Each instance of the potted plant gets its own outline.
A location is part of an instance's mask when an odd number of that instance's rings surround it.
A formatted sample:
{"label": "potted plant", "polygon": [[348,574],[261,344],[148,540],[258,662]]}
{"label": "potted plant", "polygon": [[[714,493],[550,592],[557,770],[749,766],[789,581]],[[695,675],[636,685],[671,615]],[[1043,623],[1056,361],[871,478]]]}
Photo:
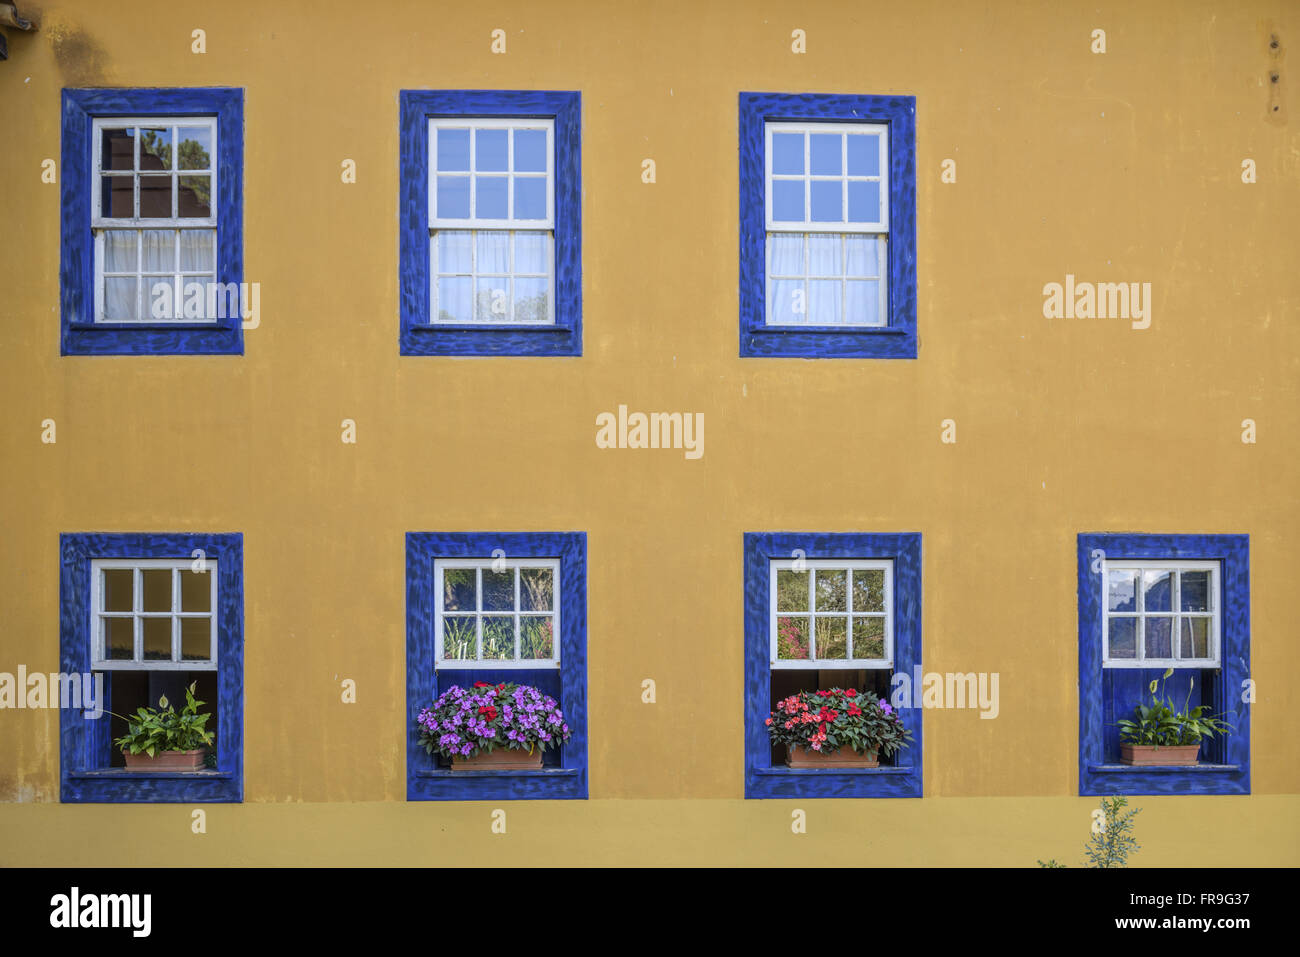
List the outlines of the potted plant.
{"label": "potted plant", "polygon": [[469,690],[453,684],[431,706],[421,709],[416,720],[420,744],[431,754],[438,754],[450,759],[453,771],[478,770],[541,770],[544,750],[558,746],[569,739],[571,732],[556,701],[533,687],[514,683],[491,684],[477,681]]}
{"label": "potted plant", "polygon": [[880,755],[891,755],[910,742],[913,733],[904,727],[896,711],[885,699],[853,689],[834,688],[794,694],[780,701],[765,722],[772,742],[786,745],[787,765],[792,768],[876,768]]}
{"label": "potted plant", "polygon": [[1137,704],[1134,720],[1123,719],[1115,722],[1120,729],[1121,762],[1128,765],[1159,766],[1196,765],[1201,740],[1227,731],[1230,727],[1219,717],[1208,714],[1206,705],[1188,709],[1194,678],[1190,681],[1188,695],[1182,711],[1174,711],[1172,702],[1157,693],[1157,686],[1170,677],[1174,669],[1169,667],[1160,679],[1153,679],[1148,686],[1153,699],[1150,705]]}
{"label": "potted plant", "polygon": [[127,769],[149,771],[195,771],[205,769],[205,747],[212,744],[214,733],[205,729],[210,713],[198,714],[198,707],[205,702],[196,699],[193,693],[196,685],[192,683],[186,690],[186,704],[179,714],[165,696],[160,697],[158,709],[140,707],[133,717],[122,717],[128,724],[127,733],[113,741],[123,751]]}

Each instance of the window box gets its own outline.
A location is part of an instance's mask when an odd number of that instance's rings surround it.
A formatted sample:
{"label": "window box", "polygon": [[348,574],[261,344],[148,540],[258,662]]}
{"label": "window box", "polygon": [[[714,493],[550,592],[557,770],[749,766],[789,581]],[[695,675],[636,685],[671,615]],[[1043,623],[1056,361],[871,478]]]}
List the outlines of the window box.
{"label": "window box", "polygon": [[906,96],[740,93],[740,352],[742,356],[913,358],[917,357],[915,98]]}
{"label": "window box", "polygon": [[770,741],[767,721],[778,703],[802,691],[829,690],[840,685],[891,702],[897,675],[911,676],[921,664],[920,599],[920,535],[911,534],[746,533],[745,539],[745,792],[747,798],[918,797],[923,793],[922,774],[923,753],[922,710],[916,697],[898,701],[898,718],[913,735],[910,746],[896,751],[875,768],[826,765],[812,768],[787,765],[787,749]]}
{"label": "window box", "polygon": [[128,751],[123,750],[126,769],[147,772],[163,771],[186,772],[202,770],[205,766],[206,748],[178,751],[161,751],[151,757],[148,753],[132,754]]}
{"label": "window box", "polygon": [[[1209,794],[1250,794],[1250,705],[1242,700],[1250,674],[1249,539],[1244,535],[1083,534],[1078,536],[1079,694],[1079,789],[1083,795],[1196,793]],[[1117,720],[1131,718],[1136,705],[1150,700],[1149,684],[1172,668],[1178,688],[1191,685],[1190,707],[1205,706],[1209,713],[1224,714],[1231,729],[1227,734],[1203,739],[1193,764],[1125,764]]]}
{"label": "window box", "polygon": [[[243,354],[240,283],[243,279],[243,90],[221,88],[73,89],[63,91],[60,291],[62,328],[61,349],[64,355],[166,355]],[[215,311],[187,317],[178,307],[188,285],[202,284]],[[165,299],[155,295],[160,285],[169,288]]]}
{"label": "window box", "polygon": [[[409,800],[585,799],[587,795],[586,662],[586,533],[407,533],[407,688],[408,718],[407,763]],[[439,754],[430,754],[422,744],[421,715],[454,685],[474,695],[501,689],[512,696],[516,683],[553,699],[564,717],[544,752],[540,769],[497,767],[458,768]]]}
{"label": "window box", "polygon": [[1201,744],[1162,746],[1122,744],[1120,746],[1121,763],[1134,766],[1193,766],[1197,764]]}
{"label": "window box", "polygon": [[112,741],[126,733],[126,722],[109,714],[96,716],[84,710],[60,709],[61,800],[65,802],[238,802],[242,800],[243,668],[243,566],[241,534],[94,533],[61,535],[60,634],[61,670],[66,674],[102,675],[105,693],[102,711],[129,715],[142,706],[156,705],[160,695],[183,701],[185,687],[193,683],[215,717],[215,745],[201,770],[143,769],[131,767]]}
{"label": "window box", "polygon": [[575,92],[501,91],[406,91],[401,91],[401,227],[400,252],[401,354],[460,356],[576,356],[582,353],[580,95]]}

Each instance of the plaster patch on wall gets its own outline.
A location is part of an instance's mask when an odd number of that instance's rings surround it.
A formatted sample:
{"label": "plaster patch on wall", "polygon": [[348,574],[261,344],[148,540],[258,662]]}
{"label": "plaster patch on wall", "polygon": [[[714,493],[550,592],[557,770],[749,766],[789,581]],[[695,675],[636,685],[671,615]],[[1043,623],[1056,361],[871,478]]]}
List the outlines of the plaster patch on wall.
{"label": "plaster patch on wall", "polygon": [[55,19],[44,26],[43,33],[50,43],[60,70],[66,83],[75,86],[93,85],[102,82],[109,73],[107,54],[95,39],[80,29],[78,25],[59,19]]}

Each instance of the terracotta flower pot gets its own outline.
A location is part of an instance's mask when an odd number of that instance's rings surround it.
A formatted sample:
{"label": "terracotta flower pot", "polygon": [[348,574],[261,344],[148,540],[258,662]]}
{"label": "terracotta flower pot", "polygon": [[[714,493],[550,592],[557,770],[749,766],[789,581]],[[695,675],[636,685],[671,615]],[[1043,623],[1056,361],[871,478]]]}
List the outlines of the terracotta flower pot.
{"label": "terracotta flower pot", "polygon": [[1163,746],[1120,744],[1121,763],[1131,765],[1156,766],[1177,766],[1196,765],[1200,744],[1177,746]]}
{"label": "terracotta flower pot", "polygon": [[453,756],[451,764],[453,770],[542,770],[543,751],[536,747],[531,754],[525,750],[498,748],[491,752],[483,752],[471,757]]}
{"label": "terracotta flower pot", "polygon": [[788,747],[786,763],[791,768],[875,768],[879,766],[877,753],[860,753],[846,747],[842,747],[834,753],[828,753],[810,750],[800,747]]}
{"label": "terracotta flower pot", "polygon": [[146,753],[132,754],[127,751],[123,751],[127,769],[133,770],[178,772],[204,770],[205,748],[184,751],[162,751],[151,757]]}

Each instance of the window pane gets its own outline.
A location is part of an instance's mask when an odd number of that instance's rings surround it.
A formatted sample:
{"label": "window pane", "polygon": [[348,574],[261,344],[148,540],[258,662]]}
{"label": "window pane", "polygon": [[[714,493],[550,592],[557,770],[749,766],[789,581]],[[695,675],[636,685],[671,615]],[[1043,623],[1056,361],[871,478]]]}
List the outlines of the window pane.
{"label": "window pane", "polygon": [[105,176],[101,178],[101,215],[107,218],[132,218],[134,214],[134,181],[132,176]]}
{"label": "window pane", "polygon": [[133,278],[105,278],[104,313],[106,319],[135,319],[137,315],[137,280]]}
{"label": "window pane", "polygon": [[443,231],[436,233],[436,250],[437,254],[436,271],[442,274],[452,273],[461,274],[468,274],[472,273],[473,233],[465,230]]}
{"label": "window pane", "polygon": [[211,610],[211,576],[209,572],[194,572],[188,568],[180,572],[179,576],[181,581],[181,610],[188,612],[206,612]]}
{"label": "window pane", "polygon": [[1108,611],[1132,612],[1137,610],[1136,595],[1136,572],[1129,570],[1107,570],[1108,592],[1107,605]]}
{"label": "window pane", "polygon": [[851,280],[846,282],[846,321],[854,324],[873,325],[884,325],[880,307],[880,284],[875,281],[861,281]]}
{"label": "window pane", "polygon": [[472,568],[445,568],[443,572],[443,610],[448,611],[472,611],[476,609],[476,570]]}
{"label": "window pane", "polygon": [[803,276],[805,272],[804,267],[804,244],[805,238],[802,234],[783,233],[769,233],[767,237],[767,267],[769,276]]}
{"label": "window pane", "polygon": [[145,569],[141,572],[142,580],[142,609],[147,612],[157,612],[170,611],[172,607],[172,569]]}
{"label": "window pane", "polygon": [[810,657],[809,642],[809,619],[805,617],[778,617],[777,622],[777,658],[787,660],[806,660]]}
{"label": "window pane", "polygon": [[140,132],[140,171],[167,171],[173,168],[171,153],[172,149],[171,128],[156,128],[152,129],[142,128]]}
{"label": "window pane", "polygon": [[885,658],[884,617],[874,617],[854,616],[852,624],[852,650],[854,659],[868,659],[881,660]]}
{"label": "window pane", "polygon": [[857,223],[873,223],[881,221],[880,208],[880,184],[876,181],[851,181],[848,185],[849,209],[849,221]]}
{"label": "window pane", "polygon": [[480,129],[475,131],[475,169],[481,171],[506,171],[508,167],[508,141],[509,131],[505,129]]}
{"label": "window pane", "polygon": [[884,241],[882,237],[859,234],[846,234],[844,238],[846,249],[846,275],[851,277],[872,278],[880,278],[880,247]]}
{"label": "window pane", "polygon": [[507,277],[478,278],[475,285],[475,303],[474,320],[484,322],[501,322],[510,320],[509,280]]}
{"label": "window pane", "polygon": [[171,175],[142,175],[139,180],[140,188],[140,218],[172,218],[173,181]]}
{"label": "window pane", "polygon": [[1173,572],[1161,570],[1148,570],[1142,572],[1142,581],[1144,592],[1144,612],[1166,612],[1172,610],[1172,604]]}
{"label": "window pane", "polygon": [[103,620],[105,632],[105,655],[107,660],[132,660],[134,656],[134,620],[130,618],[107,618]]}
{"label": "window pane", "polygon": [[842,183],[838,181],[813,181],[810,186],[811,220],[815,222],[843,222],[843,208]]}
{"label": "window pane", "polygon": [[475,219],[506,219],[508,214],[507,197],[508,178],[499,176],[475,176]]}
{"label": "window pane", "polygon": [[548,568],[525,568],[520,570],[520,593],[521,611],[548,611],[553,609],[553,571]]}
{"label": "window pane", "polygon": [[161,272],[174,274],[176,270],[176,234],[174,230],[144,230],[141,234],[143,246],[143,268],[145,272]]}
{"label": "window pane", "polygon": [[208,218],[212,216],[211,203],[211,175],[187,175],[179,177],[178,216],[184,218]]}
{"label": "window pane", "polygon": [[843,285],[840,280],[809,281],[809,305],[808,316],[809,322],[815,325],[839,324],[842,320],[842,301]]}
{"label": "window pane", "polygon": [[832,134],[812,133],[810,137],[809,149],[810,153],[810,172],[815,175],[842,175],[842,158],[843,138],[841,134]]}
{"label": "window pane", "polygon": [[549,275],[549,249],[548,234],[543,232],[516,232],[514,238],[514,270],[515,274],[534,274]]}
{"label": "window pane", "polygon": [[215,230],[207,229],[186,229],[178,231],[180,246],[180,262],[181,270],[187,272],[215,272]]}
{"label": "window pane", "polygon": [[509,270],[509,234],[504,231],[478,231],[476,236],[477,254],[476,268],[478,274],[507,274]]}
{"label": "window pane", "polygon": [[1180,603],[1182,611],[1210,611],[1209,597],[1210,587],[1210,571],[1185,571],[1181,573],[1180,590]]}
{"label": "window pane", "polygon": [[553,620],[549,617],[525,617],[521,619],[520,654],[521,659],[528,660],[549,658],[553,656]]}
{"label": "window pane", "polygon": [[448,322],[469,322],[473,320],[473,280],[469,278],[439,278],[436,285],[438,320]]}
{"label": "window pane", "polygon": [[784,222],[801,222],[805,221],[804,208],[804,181],[777,180],[772,183],[772,220]]}
{"label": "window pane", "polygon": [[815,589],[816,611],[847,611],[847,591],[848,571],[842,570],[817,569],[815,573]]}
{"label": "window pane", "polygon": [[102,605],[104,611],[121,611],[128,612],[133,609],[133,569],[104,569],[102,573]]}
{"label": "window pane", "polygon": [[804,322],[807,309],[805,284],[802,279],[796,280],[774,280],[769,282],[768,294],[769,314],[769,323],[783,325],[799,324]]}
{"label": "window pane", "polygon": [[515,295],[514,308],[514,321],[549,321],[549,281],[542,278],[516,278],[513,283]]}
{"label": "window pane", "polygon": [[468,129],[438,129],[436,137],[436,168],[440,172],[469,170],[470,143]]}
{"label": "window pane", "polygon": [[104,272],[135,272],[138,266],[137,257],[137,248],[138,232],[134,230],[109,230],[104,232]]}
{"label": "window pane", "polygon": [[1137,655],[1137,618],[1110,618],[1109,623],[1109,657],[1113,659],[1135,659]]}
{"label": "window pane", "polygon": [[1167,659],[1173,657],[1172,642],[1173,626],[1173,619],[1166,617],[1149,618],[1144,619],[1144,658],[1151,659]]}
{"label": "window pane", "polygon": [[513,611],[515,607],[514,594],[514,569],[509,569],[499,572],[483,568],[482,576],[483,598],[483,611]]}
{"label": "window pane", "polygon": [[131,170],[134,166],[134,129],[105,129],[101,131],[101,170]]}
{"label": "window pane", "polygon": [[800,133],[773,133],[772,138],[772,173],[779,175],[799,175],[804,173],[804,135]]}
{"label": "window pane", "polygon": [[211,658],[211,619],[204,617],[199,618],[181,618],[181,656],[183,660],[196,660],[205,661]]}
{"label": "window pane", "polygon": [[547,134],[545,130],[515,130],[514,135],[514,170],[519,171],[545,172],[547,168],[546,153],[546,144]]}
{"label": "window pane", "polygon": [[206,127],[182,127],[177,130],[178,148],[178,168],[184,170],[203,170],[212,169],[211,146],[211,130]]}
{"label": "window pane", "polygon": [[469,178],[465,176],[438,176],[436,201],[437,217],[443,219],[468,219],[470,207],[469,198]]}
{"label": "window pane", "polygon": [[515,177],[513,180],[515,193],[514,198],[514,218],[519,219],[529,219],[544,220],[546,216],[546,179],[541,177]]}
{"label": "window pane", "polygon": [[848,174],[854,176],[872,176],[879,175],[879,151],[880,147],[878,134],[849,134],[847,146],[848,158]]}
{"label": "window pane", "polygon": [[847,617],[821,617],[816,618],[816,641],[815,652],[818,659],[835,660],[844,660],[848,658],[847,633]]}
{"label": "window pane", "polygon": [[863,570],[859,569],[852,572],[853,586],[853,609],[857,612],[884,612],[884,581],[885,573],[883,569],[873,569]]}
{"label": "window pane", "polygon": [[[483,642],[481,659],[486,660],[513,660],[515,656],[514,627],[514,616],[485,616],[483,620]],[[488,588],[485,583],[485,595]]]}
{"label": "window pane", "polygon": [[148,660],[171,660],[172,630],[172,617],[151,617],[142,619],[143,649],[143,659]]}
{"label": "window pane", "polygon": [[1181,628],[1180,657],[1184,659],[1199,658],[1206,658],[1210,657],[1209,639],[1211,619],[1203,617],[1184,617],[1182,621]]}
{"label": "window pane", "polygon": [[453,616],[443,618],[443,658],[450,660],[469,660],[476,657],[476,619],[472,616]]}
{"label": "window pane", "polygon": [[842,238],[839,234],[813,234],[808,237],[808,267],[810,276],[838,277],[843,275]]}

